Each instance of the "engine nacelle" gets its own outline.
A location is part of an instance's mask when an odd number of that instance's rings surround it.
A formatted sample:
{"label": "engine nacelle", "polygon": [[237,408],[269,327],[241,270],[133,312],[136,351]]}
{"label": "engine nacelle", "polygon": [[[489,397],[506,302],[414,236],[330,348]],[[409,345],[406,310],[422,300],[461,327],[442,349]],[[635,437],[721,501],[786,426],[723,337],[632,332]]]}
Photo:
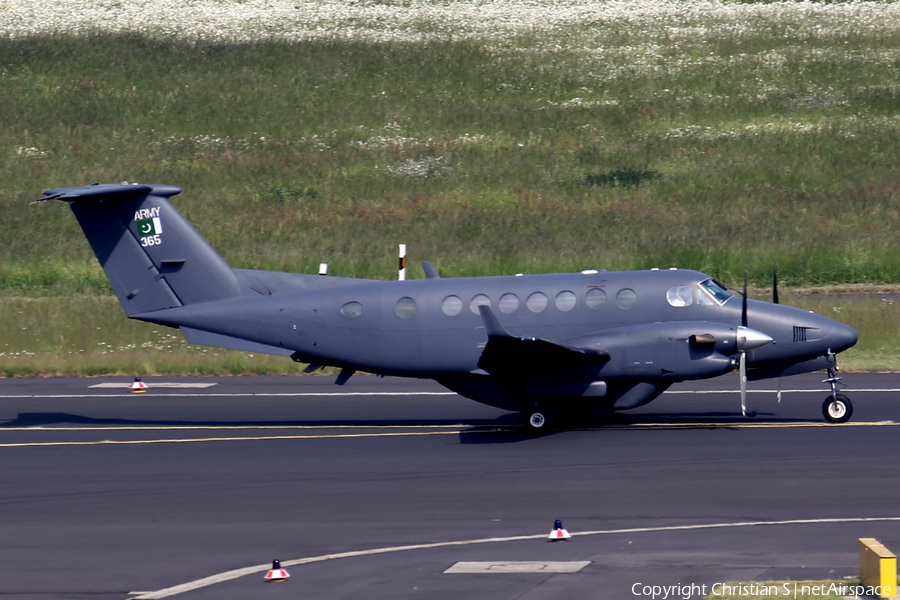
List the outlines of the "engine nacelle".
{"label": "engine nacelle", "polygon": [[635,325],[605,330],[565,341],[565,345],[587,349],[604,350],[611,356],[610,360],[597,369],[597,379],[628,378],[664,378],[678,380],[703,379],[727,373],[734,369],[733,355],[737,353],[737,328],[723,323],[678,321]]}

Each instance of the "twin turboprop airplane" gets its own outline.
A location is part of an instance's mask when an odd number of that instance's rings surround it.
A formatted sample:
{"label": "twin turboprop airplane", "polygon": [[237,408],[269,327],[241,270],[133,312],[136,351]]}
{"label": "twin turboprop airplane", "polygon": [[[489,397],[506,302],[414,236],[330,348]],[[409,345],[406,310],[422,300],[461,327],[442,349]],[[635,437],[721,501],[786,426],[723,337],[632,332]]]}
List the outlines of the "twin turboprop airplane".
{"label": "twin turboprop airplane", "polygon": [[189,343],[288,356],[311,367],[332,366],[342,368],[336,382],[341,385],[358,370],[384,375],[434,379],[451,390],[484,404],[519,412],[529,428],[546,429],[551,415],[563,412],[632,409],[654,400],[675,382],[709,378],[740,370],[742,413],[746,415],[746,382],[827,369],[831,391],[822,408],[829,422],[848,421],[853,408],[847,397],[836,393],[836,354],[855,345],[858,333],[839,322],[789,306],[738,297],[704,273],[677,269],[621,272],[589,271],[578,273],[441,279],[431,265],[425,262],[426,280],[382,281],[231,268],[169,202],[181,189],[172,185],[96,184],[46,190],[42,199],[68,201],[128,317],[180,329]]}

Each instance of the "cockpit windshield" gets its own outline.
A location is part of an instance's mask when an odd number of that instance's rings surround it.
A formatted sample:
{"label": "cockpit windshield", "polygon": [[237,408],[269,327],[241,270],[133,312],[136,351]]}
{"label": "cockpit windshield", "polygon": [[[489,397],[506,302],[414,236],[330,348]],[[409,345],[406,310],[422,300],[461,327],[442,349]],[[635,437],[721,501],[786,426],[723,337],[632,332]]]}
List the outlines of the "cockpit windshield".
{"label": "cockpit windshield", "polygon": [[698,284],[700,288],[712,297],[717,303],[721,305],[729,298],[734,295],[726,289],[725,286],[710,278]]}

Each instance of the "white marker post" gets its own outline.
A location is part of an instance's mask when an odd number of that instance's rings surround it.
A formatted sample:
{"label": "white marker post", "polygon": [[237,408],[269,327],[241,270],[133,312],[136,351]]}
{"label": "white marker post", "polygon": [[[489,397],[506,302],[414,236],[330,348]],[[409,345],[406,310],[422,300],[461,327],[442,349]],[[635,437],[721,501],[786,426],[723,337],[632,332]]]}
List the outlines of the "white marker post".
{"label": "white marker post", "polygon": [[407,248],[406,244],[399,244],[399,265],[398,280],[403,282],[406,278],[406,260]]}
{"label": "white marker post", "polygon": [[328,264],[326,263],[320,263],[319,267],[319,271],[318,274],[322,276],[327,275]]}

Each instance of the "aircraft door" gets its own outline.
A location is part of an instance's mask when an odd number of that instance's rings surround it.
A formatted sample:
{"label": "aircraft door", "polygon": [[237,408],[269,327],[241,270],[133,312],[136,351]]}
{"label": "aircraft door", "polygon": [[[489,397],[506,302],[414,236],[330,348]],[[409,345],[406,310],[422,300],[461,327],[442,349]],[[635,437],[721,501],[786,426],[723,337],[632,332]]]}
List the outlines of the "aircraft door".
{"label": "aircraft door", "polygon": [[286,328],[285,345],[295,350],[303,352],[315,353],[317,346],[318,335],[322,326],[321,309],[314,305],[303,305],[305,306],[281,307],[280,312],[284,317],[284,321]]}

